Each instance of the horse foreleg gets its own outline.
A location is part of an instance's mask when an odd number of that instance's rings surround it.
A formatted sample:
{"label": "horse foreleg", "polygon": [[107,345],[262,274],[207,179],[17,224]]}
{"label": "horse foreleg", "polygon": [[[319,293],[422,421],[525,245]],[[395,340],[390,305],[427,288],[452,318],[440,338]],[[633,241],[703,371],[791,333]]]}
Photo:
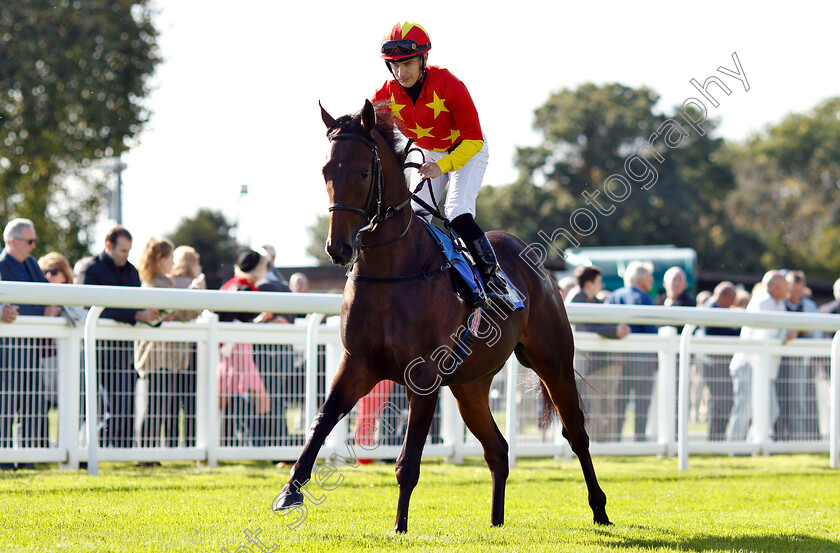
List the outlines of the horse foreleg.
{"label": "horse foreleg", "polygon": [[364,367],[352,367],[345,354],[339,363],[336,376],[324,404],[320,408],[311,425],[306,443],[299,458],[291,470],[290,478],[274,501],[273,510],[278,511],[294,508],[303,505],[304,496],[301,489],[309,480],[319,452],[325,440],[337,423],[350,412],[359,399],[369,393],[377,381]]}
{"label": "horse foreleg", "polygon": [[450,387],[458,402],[459,410],[466,425],[482,445],[486,462],[491,473],[492,483],[492,499],[491,526],[501,526],[504,522],[505,487],[509,472],[509,466],[508,445],[497,425],[489,408],[488,397],[492,377],[483,380],[463,385]]}
{"label": "horse foreleg", "polygon": [[426,395],[421,395],[408,392],[409,400],[409,416],[405,439],[400,455],[396,463],[396,476],[399,487],[399,495],[396,520],[394,528],[395,532],[406,533],[410,497],[419,479],[421,457],[437,404],[438,390]]}

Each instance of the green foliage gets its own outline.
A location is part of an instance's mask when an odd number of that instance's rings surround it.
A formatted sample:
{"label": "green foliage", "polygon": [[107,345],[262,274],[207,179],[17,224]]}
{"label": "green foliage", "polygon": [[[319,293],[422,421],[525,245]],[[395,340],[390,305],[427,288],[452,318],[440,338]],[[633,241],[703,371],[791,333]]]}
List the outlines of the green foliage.
{"label": "green foliage", "polygon": [[315,259],[318,265],[331,265],[332,263],[325,251],[325,245],[329,232],[329,223],[330,219],[329,215],[319,214],[313,224],[307,228],[310,235],[310,242],[306,249],[306,253],[310,256]]}
{"label": "green foliage", "polygon": [[538,240],[538,230],[552,229],[557,216],[558,207],[556,198],[544,188],[535,186],[527,181],[521,180],[507,186],[482,186],[476,202],[477,222],[485,231],[494,230],[504,230],[517,236],[528,243]]}
{"label": "green foliage", "polygon": [[541,172],[550,187],[558,188],[576,199],[590,185],[599,186],[602,181],[611,174],[622,169],[625,158],[658,124],[663,118],[652,113],[659,96],[647,88],[633,89],[617,83],[598,86],[589,82],[574,90],[566,89],[552,94],[544,105],[536,110],[534,127],[543,133],[544,142],[538,149],[526,148],[518,151],[516,164],[525,175],[532,177]]}
{"label": "green foliage", "polygon": [[240,249],[234,236],[234,227],[226,218],[222,212],[208,209],[202,208],[193,217],[183,218],[178,224],[175,231],[168,236],[176,246],[189,245],[196,249],[200,256],[200,260],[207,282],[207,289],[217,289],[233,275],[233,267]]}
{"label": "green foliage", "polygon": [[837,239],[840,234],[840,97],[834,97],[820,103],[807,114],[789,114],[779,123],[752,137],[743,144],[732,148],[732,156],[740,187],[731,199],[729,212],[733,220],[742,228],[749,229],[763,237],[765,251],[762,260],[765,266],[802,269],[810,275],[834,279],[840,272],[840,258],[837,253]]}
{"label": "green foliage", "polygon": [[42,247],[59,251],[73,259],[86,255],[92,238],[88,232],[105,200],[109,171],[95,168],[97,160],[117,157],[128,149],[150,115],[141,103],[148,91],[147,81],[159,61],[156,44],[156,34],[147,0],[97,0],[75,1],[18,0],[0,3],[0,222],[23,216],[34,221]]}
{"label": "green foliage", "polygon": [[[535,127],[543,132],[544,141],[539,147],[518,149],[517,162],[521,177],[517,184],[494,193],[494,198],[502,207],[490,210],[498,223],[490,225],[527,232],[520,237],[530,242],[535,240],[532,221],[519,228],[511,221],[527,219],[536,212],[542,232],[551,237],[556,229],[566,229],[581,246],[612,246],[670,244],[696,248],[700,265],[708,270],[734,269],[753,270],[758,264],[757,240],[729,223],[725,209],[725,197],[735,186],[734,176],[722,153],[723,139],[713,137],[715,126],[713,121],[704,122],[705,135],[701,136],[679,120],[676,111],[661,113],[654,110],[659,96],[647,87],[635,89],[616,83],[598,86],[589,82],[573,90],[567,89],[555,93],[536,112]],[[663,137],[668,129],[679,129],[677,145],[666,145]],[[558,251],[577,244],[564,237],[554,244]],[[580,217],[574,227],[574,212],[585,208],[595,219]],[[636,177],[629,175],[627,161],[635,155],[632,167]],[[624,179],[624,184],[611,178],[615,175]]]}
{"label": "green foliage", "polygon": [[[423,461],[420,481],[412,496],[408,534],[391,533],[398,498],[393,465],[339,466],[329,482],[343,481],[329,492],[312,483],[307,488],[320,505],[308,504],[307,518],[295,529],[288,527],[298,515],[276,516],[268,509],[289,473],[268,463],[241,463],[203,469],[192,463],[168,463],[152,469],[120,464],[103,464],[97,477],[59,470],[0,472],[0,541],[3,551],[99,551],[190,552],[249,551],[318,552],[373,551],[426,552],[544,551],[581,553],[760,552],[826,553],[840,551],[840,531],[836,519],[840,504],[835,471],[828,468],[828,455],[775,455],[771,457],[740,458],[692,456],[689,472],[678,472],[676,459],[660,460],[650,457],[595,457],[595,468],[608,499],[607,510],[615,527],[594,526],[577,460],[557,462],[550,459],[519,459],[507,482],[505,526],[490,527],[490,476],[482,458],[468,458],[463,465],[447,465],[433,459]],[[249,540],[245,532],[258,536],[264,548]]]}

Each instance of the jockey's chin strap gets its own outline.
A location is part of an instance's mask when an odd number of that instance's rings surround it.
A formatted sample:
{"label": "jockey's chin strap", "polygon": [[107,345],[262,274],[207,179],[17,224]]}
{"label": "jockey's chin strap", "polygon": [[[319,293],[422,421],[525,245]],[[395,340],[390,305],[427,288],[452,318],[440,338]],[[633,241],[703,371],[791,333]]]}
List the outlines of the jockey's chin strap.
{"label": "jockey's chin strap", "polygon": [[[330,140],[350,139],[359,141],[365,144],[372,150],[372,171],[373,179],[364,208],[351,205],[335,203],[329,207],[329,211],[346,211],[360,215],[366,219],[366,224],[358,232],[370,232],[376,229],[377,225],[393,217],[401,210],[409,204],[412,199],[411,195],[399,205],[387,207],[384,211],[382,210],[383,178],[382,165],[375,142],[368,137],[353,132],[333,135]],[[374,189],[376,193],[376,206],[374,215],[368,215],[372,208],[371,204],[374,200]],[[396,239],[402,238],[407,232],[408,228]]]}

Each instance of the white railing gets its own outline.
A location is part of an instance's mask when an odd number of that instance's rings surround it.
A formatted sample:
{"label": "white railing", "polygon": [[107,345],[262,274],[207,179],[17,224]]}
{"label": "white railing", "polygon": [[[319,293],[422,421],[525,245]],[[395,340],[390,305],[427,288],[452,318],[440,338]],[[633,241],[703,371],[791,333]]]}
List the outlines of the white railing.
{"label": "white railing", "polygon": [[[337,325],[321,323],[325,317],[339,313],[341,296],[322,294],[231,293],[214,291],[174,290],[36,284],[1,282],[0,303],[95,306],[89,310],[84,328],[73,327],[63,318],[21,317],[13,324],[0,324],[0,348],[21,349],[27,340],[54,340],[58,400],[52,413],[54,433],[48,447],[20,447],[20,427],[13,447],[0,447],[0,463],[57,462],[64,468],[77,468],[80,462],[88,462],[88,472],[96,475],[99,461],[126,461],[197,460],[213,464],[226,459],[296,459],[301,444],[221,445],[220,426],[224,420],[219,408],[219,382],[216,377],[220,344],[239,343],[287,346],[303,361],[303,386],[284,400],[303,404],[298,409],[299,428],[308,428],[317,411],[318,386],[331,381],[341,349]],[[655,388],[644,441],[631,441],[625,433],[591,443],[593,454],[638,454],[679,455],[681,469],[686,470],[690,453],[764,454],[801,451],[830,452],[830,467],[836,468],[840,457],[837,365],[840,354],[840,317],[819,314],[749,313],[726,310],[572,304],[567,307],[571,321],[685,326],[682,335],[664,330],[658,335],[631,336],[623,340],[607,340],[588,333],[577,333],[578,359],[584,359],[589,351],[610,355],[617,363],[634,353],[656,353]],[[195,344],[195,440],[175,447],[99,447],[98,427],[102,413],[98,413],[96,355],[111,341],[149,340]],[[710,441],[700,436],[689,417],[692,390],[697,388],[697,375],[692,373],[692,360],[706,354],[732,354],[740,351],[758,353],[763,360],[753,378],[753,432],[747,441]],[[819,382],[829,415],[821,419],[820,439],[775,441],[771,438],[772,408],[769,391],[774,384],[768,367],[774,356],[830,360],[830,382]],[[505,417],[503,428],[510,446],[511,463],[521,456],[572,455],[558,428],[540,429],[537,420],[537,398],[531,387],[536,377],[511,358],[491,390],[491,407],[498,417]],[[144,308],[291,313],[314,313],[301,325],[273,325],[221,323],[210,313],[191,323],[165,323],[159,328],[126,325],[97,319],[103,307]],[[466,433],[451,393],[445,388],[440,401],[439,439],[426,445],[425,456],[444,456],[456,463],[466,455],[482,454],[480,445]],[[821,331],[834,336],[833,340],[795,340],[787,344],[692,335],[697,326],[751,326]],[[346,455],[351,422],[345,417],[325,443],[320,456]],[[395,458],[400,446],[383,445],[362,454],[371,458]],[[21,392],[22,401],[34,400],[37,393]],[[591,382],[580,382],[585,397]],[[318,374],[319,359],[325,372]],[[84,382],[85,395],[78,394]]]}

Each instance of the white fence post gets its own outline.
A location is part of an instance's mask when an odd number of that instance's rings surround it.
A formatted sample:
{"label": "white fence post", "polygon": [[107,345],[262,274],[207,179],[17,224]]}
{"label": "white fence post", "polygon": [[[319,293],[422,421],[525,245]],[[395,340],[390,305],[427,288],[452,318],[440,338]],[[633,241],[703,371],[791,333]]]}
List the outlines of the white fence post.
{"label": "white fence post", "polygon": [[[325,441],[325,445],[337,452],[344,454],[347,450],[347,444],[349,437],[349,426],[348,415],[344,415],[337,423]],[[325,350],[325,393],[329,394],[330,386],[337,372],[337,365],[340,359],[340,348],[333,344],[327,344]],[[336,464],[343,464],[344,462],[340,456],[330,462]]]}
{"label": "white fence post", "polygon": [[[560,448],[561,452],[555,455],[554,458],[556,461],[560,461],[564,460],[569,461],[574,458],[574,453],[571,448],[567,439],[562,434],[562,425],[558,420],[551,425],[552,430],[551,434],[552,438],[552,443]],[[551,409],[554,409],[553,404]]]}
{"label": "white fence post", "polygon": [[219,319],[217,314],[208,311],[202,314],[201,320],[207,323],[207,335],[202,347],[197,347],[196,358],[196,418],[196,445],[205,451],[205,461],[209,467],[216,467],[218,462],[219,426],[219,388],[217,374],[220,357],[219,348],[218,327]]}
{"label": "white fence post", "polygon": [[838,370],[840,367],[840,330],[834,334],[831,346],[830,371],[830,381],[831,385],[830,398],[830,467],[836,469],[840,460],[840,421],[840,406],[837,405],[840,400],[840,376],[838,376]]}
{"label": "white fence post", "polygon": [[686,471],[688,467],[689,451],[688,453],[690,392],[690,364],[691,356],[689,347],[691,338],[697,327],[692,324],[686,324],[680,336],[680,345],[678,411],[678,456],[679,470]]}
{"label": "white fence post", "polygon": [[93,476],[98,475],[98,389],[96,335],[96,326],[99,318],[104,309],[100,306],[92,306],[89,310],[85,320],[84,332],[86,399],[86,423],[88,475]]}
{"label": "white fence post", "polygon": [[506,435],[509,447],[509,467],[514,468],[516,464],[517,422],[517,396],[516,394],[519,364],[515,356],[512,354],[506,363],[507,376],[505,398],[506,396]]}
{"label": "white fence post", "polygon": [[464,456],[463,452],[464,438],[464,424],[461,418],[458,410],[457,401],[454,396],[449,387],[443,386],[440,390],[438,402],[441,402],[441,436],[445,444],[451,444],[453,449],[451,455],[446,458],[447,462],[457,464],[463,464]]}
{"label": "white fence post", "polygon": [[59,464],[59,469],[66,470],[75,470],[79,469],[80,453],[79,443],[80,415],[81,341],[81,337],[76,328],[71,328],[70,337],[56,341],[57,349],[56,355],[58,375],[58,419],[59,423],[58,434],[58,447],[66,449],[67,453],[66,461]]}
{"label": "white fence post", "polygon": [[311,313],[307,326],[305,377],[305,412],[306,428],[309,429],[314,421],[318,409],[317,400],[317,375],[318,353],[318,327],[325,318],[325,314],[319,313]]}
{"label": "white fence post", "polygon": [[676,446],[675,409],[677,399],[675,381],[677,372],[676,367],[676,357],[671,346],[677,335],[675,327],[667,326],[659,329],[659,335],[667,338],[666,349],[658,352],[658,368],[656,382],[656,393],[657,401],[656,405],[658,428],[658,443],[665,448],[665,455],[669,457],[675,454]]}
{"label": "white fence post", "polygon": [[757,365],[752,367],[752,392],[751,405],[753,441],[758,445],[759,451],[765,455],[769,455],[768,447],[770,440],[773,408],[771,394],[771,372],[770,368],[774,358],[770,353],[771,342],[770,338],[764,337],[764,346],[758,355],[759,361]]}

